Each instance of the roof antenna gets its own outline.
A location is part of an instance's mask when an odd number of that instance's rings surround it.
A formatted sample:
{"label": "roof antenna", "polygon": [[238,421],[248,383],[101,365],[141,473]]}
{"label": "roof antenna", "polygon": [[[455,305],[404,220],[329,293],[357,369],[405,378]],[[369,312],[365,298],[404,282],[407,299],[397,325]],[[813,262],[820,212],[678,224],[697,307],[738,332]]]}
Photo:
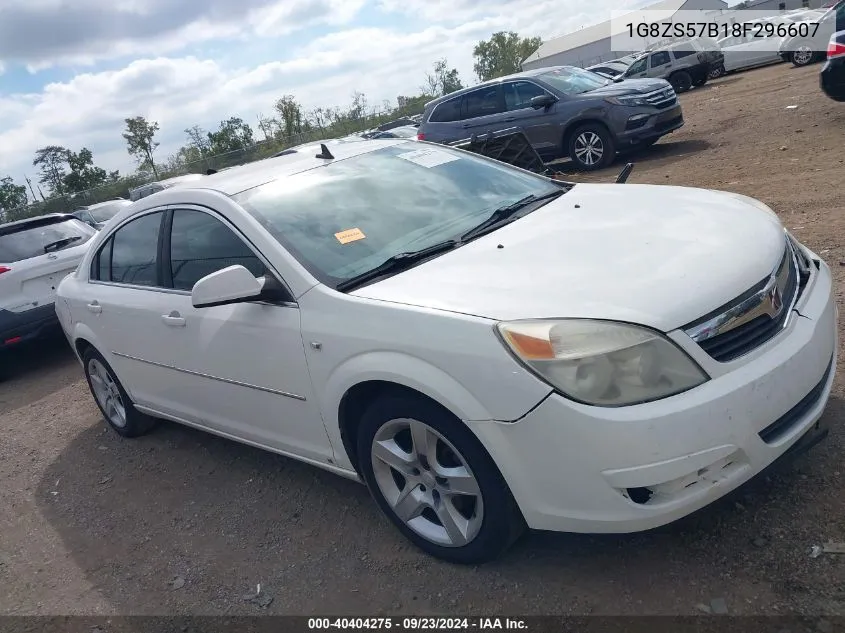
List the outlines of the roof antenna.
{"label": "roof antenna", "polygon": [[334,159],[334,157],[329,150],[325,143],[320,144],[321,149],[321,153],[316,155],[315,158],[326,159]]}

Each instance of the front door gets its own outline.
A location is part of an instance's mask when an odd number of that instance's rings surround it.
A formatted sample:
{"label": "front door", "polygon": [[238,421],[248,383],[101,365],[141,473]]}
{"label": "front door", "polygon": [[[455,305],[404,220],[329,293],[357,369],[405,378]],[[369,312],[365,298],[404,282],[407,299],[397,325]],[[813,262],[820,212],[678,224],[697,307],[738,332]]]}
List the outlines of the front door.
{"label": "front door", "polygon": [[531,143],[540,154],[549,154],[559,147],[561,140],[558,126],[553,125],[553,112],[558,104],[554,104],[547,108],[534,108],[531,104],[531,99],[537,96],[550,94],[540,86],[530,81],[503,82],[502,87],[504,97],[506,114],[505,121],[523,130]]}

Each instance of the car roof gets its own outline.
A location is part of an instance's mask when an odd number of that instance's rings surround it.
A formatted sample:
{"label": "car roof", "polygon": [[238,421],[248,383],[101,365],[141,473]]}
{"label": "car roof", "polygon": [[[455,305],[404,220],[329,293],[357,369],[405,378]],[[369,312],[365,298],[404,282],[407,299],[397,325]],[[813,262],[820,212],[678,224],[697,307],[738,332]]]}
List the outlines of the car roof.
{"label": "car roof", "polygon": [[307,144],[286,150],[284,155],[272,157],[229,169],[225,171],[205,176],[200,179],[183,184],[179,189],[208,189],[215,190],[230,196],[279,179],[316,168],[330,163],[350,158],[386,147],[406,143],[418,143],[407,139],[383,139],[375,140],[362,139],[330,145],[333,159],[316,158],[315,151],[319,151],[320,143]]}
{"label": "car roof", "polygon": [[46,226],[52,224],[56,224],[70,220],[78,220],[73,215],[62,213],[52,213],[0,224],[0,235],[5,235],[29,228],[34,228],[40,226]]}
{"label": "car roof", "polygon": [[109,200],[89,205],[81,210],[92,210],[103,207],[108,206],[121,204],[125,206],[133,202],[126,200],[120,199],[118,200]]}
{"label": "car roof", "polygon": [[465,88],[434,99],[425,104],[426,109],[430,107],[459,96],[490,85],[495,85],[507,81],[523,78],[533,78],[564,68],[573,68],[577,70],[583,69],[567,65],[560,65],[558,66],[551,66],[532,69],[500,77]]}

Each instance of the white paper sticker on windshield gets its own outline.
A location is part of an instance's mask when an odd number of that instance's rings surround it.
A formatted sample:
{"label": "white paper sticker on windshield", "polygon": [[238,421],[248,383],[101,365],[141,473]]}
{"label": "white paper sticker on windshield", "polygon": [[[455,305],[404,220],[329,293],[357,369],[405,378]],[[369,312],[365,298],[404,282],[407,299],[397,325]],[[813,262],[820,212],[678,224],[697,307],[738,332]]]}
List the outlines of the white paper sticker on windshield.
{"label": "white paper sticker on windshield", "polygon": [[448,152],[432,148],[427,148],[403,153],[398,155],[399,157],[424,167],[429,168],[457,160],[461,157]]}

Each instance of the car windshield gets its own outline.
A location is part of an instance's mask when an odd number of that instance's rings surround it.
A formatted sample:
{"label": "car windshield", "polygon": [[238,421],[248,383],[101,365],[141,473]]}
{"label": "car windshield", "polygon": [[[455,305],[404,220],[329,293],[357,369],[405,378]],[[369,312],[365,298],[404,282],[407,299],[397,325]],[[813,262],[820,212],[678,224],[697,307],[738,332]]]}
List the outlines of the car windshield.
{"label": "car windshield", "polygon": [[96,207],[89,209],[89,212],[96,222],[101,223],[105,222],[115,216],[126,204],[123,202],[114,202],[114,203]]}
{"label": "car windshield", "polygon": [[450,239],[456,239],[488,218],[494,210],[521,200],[530,195],[543,196],[560,190],[559,186],[549,179],[462,151],[408,142],[402,142],[282,178],[238,194],[235,199],[253,216],[318,279],[333,287],[346,280],[373,269],[394,255],[423,249]]}
{"label": "car windshield", "polygon": [[568,96],[575,95],[591,91],[609,84],[607,80],[591,72],[579,68],[571,67],[561,67],[541,74],[537,77],[549,84],[562,93]]}
{"label": "car windshield", "polygon": [[11,263],[35,257],[66,248],[74,247],[88,241],[96,232],[91,227],[78,220],[74,219],[48,224],[38,224],[34,226],[22,225],[20,229],[9,232],[0,233],[0,263]]}

